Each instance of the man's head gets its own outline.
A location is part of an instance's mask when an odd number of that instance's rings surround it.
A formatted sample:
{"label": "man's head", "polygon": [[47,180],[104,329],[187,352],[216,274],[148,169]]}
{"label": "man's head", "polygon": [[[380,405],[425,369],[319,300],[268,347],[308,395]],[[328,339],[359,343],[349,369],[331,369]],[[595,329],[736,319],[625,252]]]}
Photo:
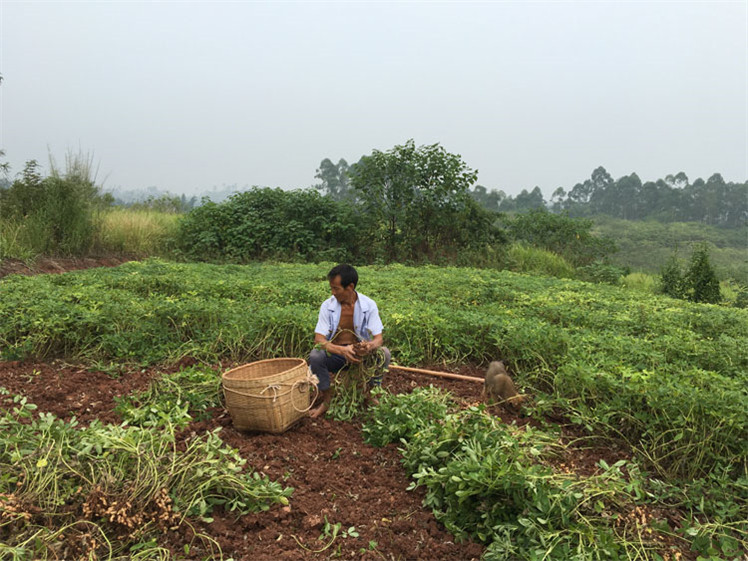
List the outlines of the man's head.
{"label": "man's head", "polygon": [[358,275],[355,268],[347,264],[340,264],[331,269],[327,276],[333,296],[341,303],[347,301],[353,296],[358,280]]}

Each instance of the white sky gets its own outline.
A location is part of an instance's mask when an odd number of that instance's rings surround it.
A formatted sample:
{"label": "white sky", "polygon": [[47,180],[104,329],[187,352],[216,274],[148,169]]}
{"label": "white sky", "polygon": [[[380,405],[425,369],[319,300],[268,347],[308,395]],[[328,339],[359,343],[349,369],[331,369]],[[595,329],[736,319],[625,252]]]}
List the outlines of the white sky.
{"label": "white sky", "polygon": [[92,154],[107,188],[140,189],[153,185],[175,193],[193,193],[227,185],[262,185],[296,188],[315,184],[314,173],[323,158],[353,162],[374,149],[387,150],[412,138],[419,145],[439,142],[479,172],[478,183],[513,194],[539,185],[548,199],[556,187],[570,188],[602,164],[614,178],[636,171],[644,181],[683,171],[693,180],[719,171],[728,182],[748,180],[748,2],[310,2],[21,2],[0,0],[0,145],[15,174],[29,158],[45,162],[50,151],[61,162],[68,150]]}

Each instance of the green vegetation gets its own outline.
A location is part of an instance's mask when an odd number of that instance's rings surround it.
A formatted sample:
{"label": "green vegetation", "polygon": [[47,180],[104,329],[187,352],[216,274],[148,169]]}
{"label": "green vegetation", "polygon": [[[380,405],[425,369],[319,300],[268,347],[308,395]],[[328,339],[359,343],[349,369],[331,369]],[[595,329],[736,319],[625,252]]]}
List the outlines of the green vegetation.
{"label": "green vegetation", "polygon": [[91,160],[80,155],[71,155],[67,157],[65,173],[61,171],[51,162],[52,171],[49,177],[42,177],[36,160],[28,162],[21,176],[6,189],[0,189],[0,257],[24,257],[39,254],[83,255],[90,250],[94,242],[96,210],[107,205],[107,199],[101,196],[94,182]]}
{"label": "green vegetation", "polygon": [[502,257],[507,269],[519,273],[570,279],[576,277],[576,270],[568,261],[561,256],[548,250],[529,246],[521,242],[511,244]]}
{"label": "green vegetation", "polygon": [[719,282],[710,262],[708,249],[704,243],[695,247],[692,253],[690,263],[686,270],[682,272],[680,264],[675,253],[663,269],[660,279],[660,288],[661,292],[675,298],[683,298],[695,302],[719,303],[722,299]]}
{"label": "green vegetation", "polygon": [[401,146],[397,146],[386,152],[375,150],[352,166],[349,173],[351,188],[365,218],[359,225],[365,232],[365,247],[362,253],[369,261],[454,263],[459,251],[482,248],[499,240],[499,233],[494,229],[492,215],[480,207],[469,195],[469,188],[476,181],[477,173],[466,165],[459,155],[449,153],[438,144],[416,147],[412,139]]}
{"label": "green vegetation", "polygon": [[[531,386],[563,398],[563,407],[582,424],[603,428],[610,437],[625,439],[663,473],[698,477],[728,460],[736,470],[745,470],[746,453],[742,436],[746,425],[745,391],[748,368],[748,320],[743,310],[692,304],[577,281],[527,277],[506,272],[452,268],[390,266],[383,268],[361,268],[361,291],[377,297],[387,328],[388,343],[400,363],[483,363],[500,356]],[[319,303],[328,295],[324,278],[330,264],[225,266],[170,264],[154,261],[128,264],[114,269],[85,271],[58,276],[12,277],[2,281],[4,297],[0,305],[0,344],[4,358],[67,356],[102,361],[152,363],[177,360],[185,355],[213,361],[219,357],[244,360],[281,356],[306,356]],[[676,452],[669,445],[678,437]]]}
{"label": "green vegetation", "polygon": [[[157,558],[169,553],[156,546],[154,538],[159,532],[188,523],[187,517],[209,518],[213,508],[220,505],[227,510],[245,513],[268,509],[271,504],[287,503],[292,490],[244,468],[246,461],[220,440],[219,429],[191,438],[177,447],[175,429],[191,418],[187,407],[181,409],[171,396],[142,403],[149,419],[125,407],[125,418],[143,426],[105,425],[95,420],[87,427],[79,427],[76,421],[64,422],[47,413],[35,414],[35,406],[17,395],[12,406],[4,407],[0,422],[0,555],[17,559],[63,558],[96,558],[103,550],[112,559]],[[179,375],[180,380],[203,378],[202,386],[215,389],[216,372],[192,372]],[[204,548],[220,557],[220,549],[210,536],[196,534]]]}
{"label": "green vegetation", "polygon": [[599,215],[594,217],[595,225],[592,231],[597,235],[613,238],[619,250],[610,256],[611,263],[642,272],[659,273],[674,251],[687,255],[693,246],[704,243],[708,246],[710,259],[720,280],[732,279],[748,287],[748,229],[745,225],[734,228],[721,228],[700,223],[637,221],[615,219]]}
{"label": "green vegetation", "polygon": [[531,211],[505,218],[508,233],[512,239],[523,242],[536,247],[545,249],[563,257],[575,266],[586,266],[609,255],[617,249],[613,240],[604,236],[598,237],[592,234],[593,221],[586,219],[574,219],[565,214],[553,214],[545,210],[531,210]]}
{"label": "green vegetation", "polygon": [[[678,531],[704,554],[714,547],[734,548],[734,539],[745,539],[748,514],[748,451],[744,445],[748,424],[748,311],[689,302],[575,280],[533,277],[495,270],[392,265],[360,268],[362,292],[376,298],[384,320],[388,345],[399,364],[482,364],[501,357],[536,399],[532,412],[541,420],[549,410],[564,416],[592,439],[623,442],[633,451],[647,494],[690,513]],[[281,356],[306,356],[312,345],[311,332],[320,302],[329,296],[325,276],[331,265],[271,264],[236,265],[172,264],[154,260],[112,268],[36,277],[11,276],[0,281],[0,347],[3,359],[66,357],[105,365],[169,363],[188,355],[211,362],[220,358],[242,361]],[[565,478],[545,465],[554,447],[541,432],[532,433],[532,442],[470,415],[416,430],[407,406],[386,415],[392,437],[414,442],[409,468],[428,489],[430,504],[449,527],[490,544],[498,557],[514,546],[523,556],[543,542],[559,558],[573,550],[584,560],[590,541],[599,540],[612,555],[629,556],[631,551],[648,552],[649,542],[634,546],[635,536],[601,518],[603,513],[622,512],[643,499],[620,472],[632,474],[630,466],[610,466],[600,477],[581,482]],[[118,408],[134,427],[119,427],[133,438],[146,430],[165,429],[167,435],[217,402],[216,375],[191,368],[172,380],[160,380],[145,393],[121,401]],[[465,514],[456,491],[465,491],[464,505],[482,504],[484,491],[490,497],[513,496],[512,503],[502,503],[481,521]],[[437,466],[419,458],[429,450],[447,451],[457,464]],[[479,482],[509,462],[505,489]],[[424,398],[425,417],[437,419],[444,411],[446,402]],[[491,434],[469,446],[457,428],[472,427]],[[505,518],[527,500],[537,517]],[[484,475],[460,488],[457,471]],[[518,540],[513,524],[528,528],[524,540]],[[534,446],[540,453],[535,464],[526,455]],[[599,511],[590,512],[593,498],[603,501]],[[549,504],[532,502],[542,494]],[[486,462],[469,460],[473,453]],[[502,445],[491,449],[497,437]]]}
{"label": "green vegetation", "polygon": [[114,208],[99,214],[97,218],[97,231],[94,243],[94,252],[101,254],[124,254],[145,257],[161,256],[166,257],[173,254],[180,215],[162,211]]}
{"label": "green vegetation", "polygon": [[144,427],[154,427],[163,426],[180,429],[185,427],[194,420],[202,420],[208,417],[208,409],[222,405],[220,377],[216,371],[206,368],[194,367],[181,370],[175,374],[162,376],[150,385],[146,391],[137,394],[114,399],[117,403],[116,410],[120,417],[130,425]]}
{"label": "green vegetation", "polygon": [[[52,160],[50,176],[43,176],[39,164],[34,160],[29,161],[21,174],[13,181],[0,180],[0,259],[12,258],[30,261],[41,255],[64,256],[76,256],[123,254],[134,256],[162,256],[173,255],[178,217],[176,213],[191,208],[194,203],[183,198],[166,196],[134,205],[130,209],[111,208],[113,197],[96,185],[92,159],[81,154],[69,154],[66,159],[66,168],[63,173]],[[7,172],[7,164],[0,170]]]}
{"label": "green vegetation", "polygon": [[[665,537],[689,541],[704,559],[737,558],[747,545],[744,520],[739,526],[703,524],[694,516],[679,527],[657,512],[674,506],[670,494],[678,490],[659,482],[651,482],[641,473],[636,463],[620,461],[611,466],[600,460],[598,474],[581,478],[565,469],[561,460],[563,448],[554,432],[526,427],[518,429],[485,412],[482,406],[461,411],[449,406],[448,396],[431,388],[418,388],[410,395],[384,396],[363,428],[366,439],[377,447],[392,442],[402,442],[403,464],[415,480],[411,487],[426,487],[425,503],[458,539],[472,538],[488,545],[484,559],[572,560],[661,559],[667,550]],[[681,498],[681,508],[688,501]]]}
{"label": "green vegetation", "polygon": [[244,263],[261,259],[277,259],[289,261],[326,260],[347,260],[357,255],[359,237],[354,210],[344,203],[339,203],[310,190],[284,191],[280,189],[255,188],[235,195],[219,205],[208,201],[193,210],[180,221],[178,237],[179,254],[189,259]]}
{"label": "green vegetation", "polygon": [[628,220],[654,220],[662,222],[695,222],[729,228],[745,227],[748,219],[748,182],[738,183],[726,182],[718,172],[705,180],[698,178],[692,183],[683,171],[655,181],[642,182],[636,173],[614,180],[603,166],[594,170],[589,178],[567,190],[562,187],[557,188],[548,203],[537,186],[531,191],[524,189],[515,197],[507,196],[504,192],[489,190],[479,184],[470,194],[485,208],[495,211],[508,212],[522,212],[534,209],[550,208],[555,212],[568,211],[572,217],[601,215]]}
{"label": "green vegetation", "polygon": [[317,175],[324,181],[319,188],[328,192],[328,197],[311,190],[284,191],[280,189],[257,188],[233,195],[228,201],[218,204],[207,201],[189,213],[180,223],[179,238],[180,255],[189,259],[241,263],[263,259],[291,261],[352,260],[369,263],[400,261],[458,263],[485,252],[488,245],[499,245],[503,241],[490,213],[480,208],[469,196],[468,189],[476,175],[461,160],[438,145],[417,147],[410,141],[387,152],[375,151],[350,168],[342,161],[336,166],[325,159]]}
{"label": "green vegetation", "polygon": [[[664,538],[687,541],[703,560],[735,559],[748,545],[748,310],[746,239],[743,185],[725,184],[718,175],[690,184],[682,174],[644,185],[633,175],[614,182],[602,167],[570,191],[554,193],[556,215],[546,211],[539,188],[511,200],[475,185],[477,173],[438,145],[416,147],[412,140],[383,153],[376,150],[353,165],[324,159],[317,174],[319,191],[254,188],[219,204],[208,201],[179,217],[195,202],[168,196],[147,201],[139,208],[111,210],[92,179],[89,159],[69,158],[66,172],[43,177],[33,160],[14,182],[0,184],[0,258],[111,252],[252,265],[176,264],[155,260],[56,276],[10,277],[0,280],[0,360],[63,358],[86,361],[104,370],[175,362],[186,356],[208,361],[307,355],[319,304],[329,295],[324,277],[334,261],[363,262],[361,291],[376,298],[386,326],[387,344],[400,364],[483,364],[500,357],[535,399],[529,411],[543,429],[506,427],[477,407],[458,412],[446,395],[429,390],[393,397],[385,395],[364,430],[372,444],[402,443],[405,467],[426,491],[426,503],[455,535],[488,544],[486,559],[660,559]],[[244,469],[242,459],[213,432],[177,444],[176,433],[220,404],[217,373],[209,369],[191,368],[157,379],[146,391],[117,400],[123,426],[65,423],[17,397],[0,418],[0,555],[31,559],[51,550],[63,557],[92,555],[106,542],[110,557],[163,556],[152,536],[193,516],[208,517],[216,504],[241,513],[284,502],[292,491]],[[561,469],[559,435],[546,424],[549,412],[574,424],[586,442],[622,444],[634,453],[634,461],[600,466],[598,475],[580,478]],[[347,420],[358,414],[363,394],[355,385],[339,395],[330,415]],[[659,279],[630,269],[658,272],[673,250],[698,241],[687,270],[673,257]],[[628,218],[682,219],[733,227],[730,231],[703,224],[632,222],[610,218],[572,218],[602,213]],[[322,535],[328,543],[355,533],[355,528],[327,522]],[[483,196],[493,211],[535,209],[525,214],[501,215],[478,206]],[[661,513],[674,508],[684,517],[674,521]],[[724,300],[731,308],[701,303]],[[308,264],[270,264],[267,259]],[[438,267],[435,263],[485,268]],[[653,294],[658,290],[689,302]]]}

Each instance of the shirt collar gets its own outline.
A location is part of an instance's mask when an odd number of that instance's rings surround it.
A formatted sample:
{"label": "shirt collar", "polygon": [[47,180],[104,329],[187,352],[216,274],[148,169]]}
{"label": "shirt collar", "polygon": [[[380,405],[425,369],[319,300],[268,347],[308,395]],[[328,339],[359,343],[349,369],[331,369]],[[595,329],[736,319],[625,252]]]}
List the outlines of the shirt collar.
{"label": "shirt collar", "polygon": [[[356,305],[354,305],[354,309],[358,304],[363,312],[368,312],[370,309],[370,302],[369,298],[357,292],[356,291],[357,297]],[[333,311],[341,308],[341,304],[336,300],[334,296],[331,296],[328,300],[328,309]]]}

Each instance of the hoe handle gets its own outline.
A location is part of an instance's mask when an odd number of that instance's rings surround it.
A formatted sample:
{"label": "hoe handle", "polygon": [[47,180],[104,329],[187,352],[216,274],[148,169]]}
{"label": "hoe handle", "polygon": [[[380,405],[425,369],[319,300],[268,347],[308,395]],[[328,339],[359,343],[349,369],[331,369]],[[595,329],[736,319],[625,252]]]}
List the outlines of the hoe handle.
{"label": "hoe handle", "polygon": [[433,376],[451,379],[471,381],[478,383],[484,383],[484,379],[476,377],[455,374],[424,369],[400,366],[395,364],[390,364],[388,369],[395,369],[414,373],[425,374]]}

